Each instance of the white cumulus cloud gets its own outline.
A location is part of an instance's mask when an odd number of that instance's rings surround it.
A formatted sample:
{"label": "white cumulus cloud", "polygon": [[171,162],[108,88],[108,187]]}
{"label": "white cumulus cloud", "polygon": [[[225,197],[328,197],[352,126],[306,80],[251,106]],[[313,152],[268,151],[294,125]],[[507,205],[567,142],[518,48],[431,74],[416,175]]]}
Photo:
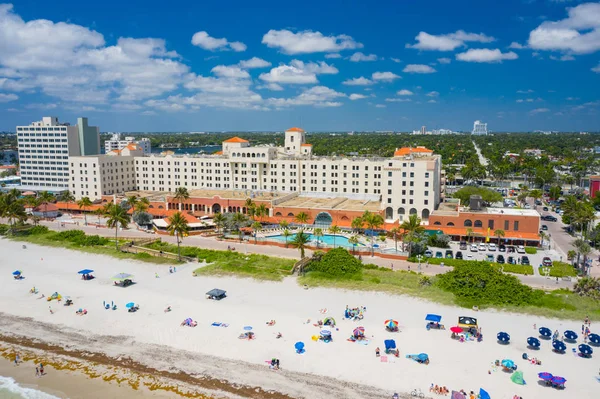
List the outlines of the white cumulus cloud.
{"label": "white cumulus cloud", "polygon": [[19,98],[17,95],[13,94],[8,94],[0,93],[0,103],[4,103],[17,100]]}
{"label": "white cumulus cloud", "polygon": [[342,58],[341,54],[337,53],[330,53],[323,56],[327,59],[335,59]]}
{"label": "white cumulus cloud", "polygon": [[384,104],[376,104],[375,107],[378,108],[386,108],[386,105]]}
{"label": "white cumulus cloud", "polygon": [[488,43],[494,41],[495,39],[482,33],[470,33],[460,30],[454,33],[439,35],[434,35],[421,31],[414,39],[418,42],[414,44],[406,44],[406,48],[412,48],[421,50],[436,51],[452,51],[457,48],[465,46],[467,42],[471,42]]}
{"label": "white cumulus cloud", "polygon": [[364,77],[358,77],[360,78],[355,78],[346,80],[341,84],[352,86],[366,86],[374,84],[375,83],[371,80]]}
{"label": "white cumulus cloud", "polygon": [[352,62],[364,62],[375,61],[379,58],[374,54],[367,55],[361,52],[357,52],[350,56],[349,60]]}
{"label": "white cumulus cloud", "polygon": [[456,59],[462,61],[466,62],[489,63],[494,63],[501,62],[504,60],[514,60],[518,58],[517,54],[513,52],[502,53],[499,49],[470,49],[465,52],[456,54]]}
{"label": "white cumulus cloud", "polygon": [[285,30],[269,30],[263,37],[261,42],[271,48],[277,48],[284,53],[293,55],[296,54],[302,54],[324,52],[338,52],[344,50],[363,48],[362,44],[355,41],[352,37],[345,35],[329,36],[325,36],[321,33],[308,30],[298,32],[294,32]]}
{"label": "white cumulus cloud", "polygon": [[205,31],[199,31],[194,34],[191,41],[193,45],[197,46],[206,50],[213,51],[227,51],[232,50],[236,52],[240,52],[244,51],[248,48],[244,43],[235,41],[230,43],[226,38],[216,38],[212,37]]}
{"label": "white cumulus cloud", "polygon": [[418,64],[408,64],[403,70],[403,72],[408,73],[428,74],[437,72],[435,69],[428,65]]}
{"label": "white cumulus cloud", "polygon": [[356,93],[349,95],[349,99],[355,101],[353,100],[357,100],[367,98],[367,96],[366,95],[358,94],[354,94]]}
{"label": "white cumulus cloud", "polygon": [[414,94],[412,91],[406,89],[402,89],[397,92],[397,95],[404,96],[410,96]]}
{"label": "white cumulus cloud", "polygon": [[600,73],[600,63],[595,67],[591,68],[592,71],[596,73]]}
{"label": "white cumulus cloud", "polygon": [[431,97],[438,97],[440,93],[436,91],[431,91],[426,94],[426,96]]}
{"label": "white cumulus cloud", "polygon": [[388,102],[411,102],[412,100],[408,98],[386,98],[385,101]]}
{"label": "white cumulus cloud", "polygon": [[269,67],[272,65],[271,62],[269,62],[257,57],[252,57],[251,59],[245,60],[239,62],[239,66],[244,69],[248,69],[263,68]]}
{"label": "white cumulus cloud", "polygon": [[258,77],[265,82],[281,84],[311,84],[318,83],[317,75],[322,74],[338,74],[338,69],[322,61],[316,63],[312,62],[305,63],[299,60],[292,60],[289,65],[281,65],[272,69],[267,73],[263,73]]}
{"label": "white cumulus cloud", "polygon": [[400,76],[388,71],[389,72],[376,72],[372,74],[372,79],[375,81],[392,81],[396,79],[400,79],[401,77]]}
{"label": "white cumulus cloud", "polygon": [[449,58],[438,58],[437,61],[441,64],[447,64],[451,63],[451,59]]}
{"label": "white cumulus cloud", "polygon": [[298,96],[290,98],[271,98],[267,100],[268,104],[277,108],[282,108],[292,106],[304,106],[327,107],[338,107],[344,104],[336,100],[340,98],[346,97],[346,95],[324,86],[315,86],[304,91]]}
{"label": "white cumulus cloud", "polygon": [[546,113],[550,111],[548,108],[537,108],[532,110],[528,113],[531,115],[534,115],[544,113]]}
{"label": "white cumulus cloud", "polygon": [[512,42],[508,47],[512,49],[524,49],[528,47],[516,42]]}

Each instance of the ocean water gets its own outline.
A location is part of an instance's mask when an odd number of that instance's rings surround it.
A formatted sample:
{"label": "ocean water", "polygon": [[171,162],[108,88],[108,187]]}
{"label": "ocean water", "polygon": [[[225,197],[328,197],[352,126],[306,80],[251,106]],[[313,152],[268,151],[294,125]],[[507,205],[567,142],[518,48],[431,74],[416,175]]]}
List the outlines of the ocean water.
{"label": "ocean water", "polygon": [[60,398],[35,389],[29,388],[24,387],[18,384],[13,378],[0,376],[0,399],[60,399]]}

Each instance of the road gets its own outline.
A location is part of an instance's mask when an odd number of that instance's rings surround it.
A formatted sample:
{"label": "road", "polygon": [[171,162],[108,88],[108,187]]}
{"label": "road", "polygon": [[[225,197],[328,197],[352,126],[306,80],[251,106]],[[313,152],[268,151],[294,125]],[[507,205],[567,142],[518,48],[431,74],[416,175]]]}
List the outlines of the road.
{"label": "road", "polygon": [[476,151],[477,155],[479,159],[480,164],[484,166],[484,167],[488,165],[489,162],[488,161],[482,154],[479,147],[477,145],[473,140],[472,142]]}

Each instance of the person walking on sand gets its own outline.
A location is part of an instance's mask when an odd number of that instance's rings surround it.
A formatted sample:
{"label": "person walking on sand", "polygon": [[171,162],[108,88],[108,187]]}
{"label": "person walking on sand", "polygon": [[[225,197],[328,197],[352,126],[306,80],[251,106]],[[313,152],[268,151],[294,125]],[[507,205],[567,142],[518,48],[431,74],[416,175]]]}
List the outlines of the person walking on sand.
{"label": "person walking on sand", "polygon": [[43,376],[44,374],[44,367],[42,363],[40,363],[39,372],[40,370],[40,376]]}
{"label": "person walking on sand", "polygon": [[15,356],[15,361],[14,359],[15,366],[18,366],[20,361],[20,357],[18,353],[16,353]]}
{"label": "person walking on sand", "polygon": [[35,370],[36,368],[36,377],[39,377],[40,376],[39,367],[36,366]]}
{"label": "person walking on sand", "polygon": [[155,278],[159,278],[159,276],[157,272],[155,272]]}

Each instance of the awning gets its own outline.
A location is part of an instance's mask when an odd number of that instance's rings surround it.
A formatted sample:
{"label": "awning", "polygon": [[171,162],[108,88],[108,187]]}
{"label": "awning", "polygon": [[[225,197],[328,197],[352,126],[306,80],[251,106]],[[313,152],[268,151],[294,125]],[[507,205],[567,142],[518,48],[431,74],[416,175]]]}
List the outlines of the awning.
{"label": "awning", "polygon": [[94,270],[88,269],[83,269],[78,272],[78,274],[84,274],[82,275],[90,274],[94,272]]}
{"label": "awning", "polygon": [[428,321],[435,322],[439,323],[441,321],[442,317],[443,316],[432,314],[427,314],[426,319],[424,320]]}

